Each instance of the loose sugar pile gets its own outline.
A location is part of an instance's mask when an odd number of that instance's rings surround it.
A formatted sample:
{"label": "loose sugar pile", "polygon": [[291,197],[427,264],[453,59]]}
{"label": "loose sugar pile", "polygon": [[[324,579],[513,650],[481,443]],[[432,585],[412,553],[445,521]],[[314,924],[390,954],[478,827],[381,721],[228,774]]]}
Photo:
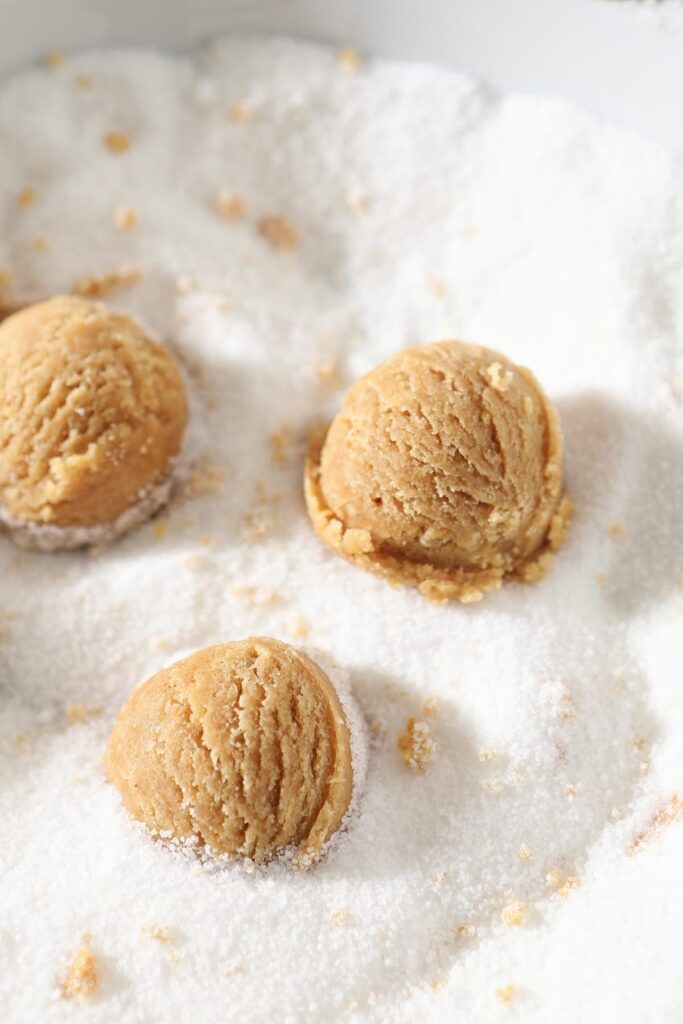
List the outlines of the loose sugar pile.
{"label": "loose sugar pile", "polygon": [[[0,1001],[5,1022],[136,1022],[498,1021],[513,1013],[530,1022],[674,1020],[682,1004],[680,866],[683,849],[681,663],[683,652],[683,171],[666,153],[558,101],[494,96],[466,77],[427,67],[385,64],[279,39],[228,39],[186,59],[132,51],[59,56],[0,85],[0,276],[4,308],[75,289],[136,315],[178,354],[190,382],[192,418],[184,482],[166,511],[103,551],[54,554],[26,552],[0,537],[0,818],[3,828],[0,892]],[[444,337],[495,347],[534,372],[563,417],[574,524],[550,574],[536,585],[510,583],[475,606],[431,606],[415,591],[394,589],[331,554],[318,540],[305,514],[301,477],[306,440],[316,423],[330,420],[351,380],[402,347]],[[211,868],[156,845],[129,820],[100,763],[112,721],[133,687],[183,650],[253,635],[269,635],[319,650],[347,671],[373,738],[360,812],[328,858],[312,870]]]}

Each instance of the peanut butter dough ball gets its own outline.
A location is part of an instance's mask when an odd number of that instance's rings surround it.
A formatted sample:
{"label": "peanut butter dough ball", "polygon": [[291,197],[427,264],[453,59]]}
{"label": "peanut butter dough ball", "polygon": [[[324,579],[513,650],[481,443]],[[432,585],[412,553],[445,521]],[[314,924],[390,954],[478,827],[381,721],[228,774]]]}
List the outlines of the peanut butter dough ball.
{"label": "peanut butter dough ball", "polygon": [[25,546],[50,549],[106,541],[148,517],[166,501],[187,418],[185,390],[177,364],[168,350],[149,339],[137,322],[100,304],[74,297],[58,297],[14,313],[0,324],[0,517],[17,541]]}
{"label": "peanut butter dough ball", "polygon": [[205,648],[156,673],[133,693],[116,719],[105,757],[108,775],[120,791],[127,810],[155,834],[192,843],[214,856],[248,857],[259,863],[270,859],[286,848],[296,847],[300,864],[313,860],[340,827],[350,804],[355,783],[351,733],[346,708],[357,713],[347,696],[343,705],[332,681],[311,659],[284,643],[269,638],[254,638]]}
{"label": "peanut butter dough ball", "polygon": [[491,350],[453,340],[406,349],[369,372],[350,389],[327,433],[313,439],[306,464],[305,489],[308,510],[317,533],[330,548],[361,567],[395,582],[415,585],[432,601],[475,601],[509,575],[529,581],[543,575],[563,537],[571,506],[562,496],[562,439],[558,416],[531,373]]}

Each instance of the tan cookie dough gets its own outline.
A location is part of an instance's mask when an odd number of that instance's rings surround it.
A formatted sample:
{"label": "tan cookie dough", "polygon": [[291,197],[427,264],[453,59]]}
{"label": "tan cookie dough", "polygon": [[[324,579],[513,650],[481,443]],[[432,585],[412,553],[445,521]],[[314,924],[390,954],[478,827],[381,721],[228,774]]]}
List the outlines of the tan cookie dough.
{"label": "tan cookie dough", "polygon": [[558,416],[531,373],[491,350],[454,340],[405,349],[364,376],[350,389],[328,431],[312,439],[306,466],[305,491],[309,514],[318,535],[330,548],[359,566],[399,584],[414,584],[431,601],[477,601],[486,590],[497,589],[506,576],[532,581],[543,575],[563,538],[572,505],[562,497],[562,438]]}
{"label": "tan cookie dough", "polygon": [[254,638],[205,648],[157,673],[138,688],[123,707],[112,730],[106,756],[107,774],[121,792],[127,811],[159,836],[188,841],[213,854],[267,861],[286,848],[297,848],[299,864],[315,858],[338,830],[349,808],[354,788],[351,731],[339,694],[330,679],[313,661],[287,644],[269,638]]}
{"label": "tan cookie dough", "polygon": [[175,458],[179,451],[187,418],[186,394],[178,366],[168,350],[149,339],[140,325],[126,315],[109,310],[106,306],[76,297],[58,297],[16,312],[0,324],[0,516],[20,544],[45,548],[71,547],[108,540],[154,513],[168,497]]}

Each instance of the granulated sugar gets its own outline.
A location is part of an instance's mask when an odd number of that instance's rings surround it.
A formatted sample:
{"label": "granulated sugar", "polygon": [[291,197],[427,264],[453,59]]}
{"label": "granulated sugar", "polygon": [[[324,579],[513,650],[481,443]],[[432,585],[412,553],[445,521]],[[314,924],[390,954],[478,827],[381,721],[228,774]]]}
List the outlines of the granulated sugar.
{"label": "granulated sugar", "polygon": [[[428,67],[367,63],[292,41],[223,40],[189,60],[144,52],[85,53],[6,80],[0,88],[3,304],[33,300],[134,267],[141,273],[110,300],[142,318],[183,359],[198,396],[193,467],[169,509],[100,553],[37,554],[0,540],[2,857],[0,939],[3,1022],[134,1022],[493,1021],[674,1021],[682,1003],[680,910],[682,714],[679,692],[683,617],[683,173],[666,153],[556,100],[496,97],[465,77]],[[433,606],[411,591],[395,590],[331,555],[316,538],[304,512],[301,477],[305,439],[314,422],[329,417],[352,379],[404,345],[448,336],[492,346],[533,369],[562,414],[575,523],[550,575],[538,585],[509,584],[476,606]],[[209,870],[154,843],[131,824],[99,764],[111,723],[131,688],[180,650],[257,633],[317,647],[347,671],[374,738],[359,818],[312,872]],[[410,717],[428,721],[434,754],[421,772],[403,762],[396,741]],[[80,948],[93,953],[97,985],[76,1007],[63,981]]]}

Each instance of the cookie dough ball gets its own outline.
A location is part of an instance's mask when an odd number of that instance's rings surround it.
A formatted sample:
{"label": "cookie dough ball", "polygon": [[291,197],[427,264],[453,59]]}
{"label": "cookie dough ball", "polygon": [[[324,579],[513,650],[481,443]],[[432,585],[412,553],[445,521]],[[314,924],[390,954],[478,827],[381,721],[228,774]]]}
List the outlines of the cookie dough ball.
{"label": "cookie dough ball", "polygon": [[58,297],[16,312],[0,324],[0,516],[19,543],[32,547],[59,548],[109,540],[155,512],[167,499],[187,417],[187,402],[179,368],[169,351],[151,340],[137,322],[100,304],[74,297]]}
{"label": "cookie dough ball", "polygon": [[531,373],[491,350],[453,340],[406,349],[369,372],[352,387],[326,434],[313,440],[306,465],[305,487],[308,510],[317,533],[328,546],[357,565],[399,583],[415,584],[427,598],[437,601],[479,599],[484,591],[499,587],[504,576],[537,579],[547,570],[553,549],[560,544],[571,506],[562,499],[562,440],[558,416]]}
{"label": "cookie dough ball", "polygon": [[357,711],[348,695],[343,702],[331,680],[313,661],[288,645],[273,639],[256,638],[208,647],[158,672],[134,692],[119,714],[111,734],[106,757],[107,775],[120,791],[128,812],[161,837],[189,841],[215,856],[246,857],[262,863],[289,847],[297,848],[299,864],[313,860],[340,827],[351,802],[355,782],[351,726]]}

